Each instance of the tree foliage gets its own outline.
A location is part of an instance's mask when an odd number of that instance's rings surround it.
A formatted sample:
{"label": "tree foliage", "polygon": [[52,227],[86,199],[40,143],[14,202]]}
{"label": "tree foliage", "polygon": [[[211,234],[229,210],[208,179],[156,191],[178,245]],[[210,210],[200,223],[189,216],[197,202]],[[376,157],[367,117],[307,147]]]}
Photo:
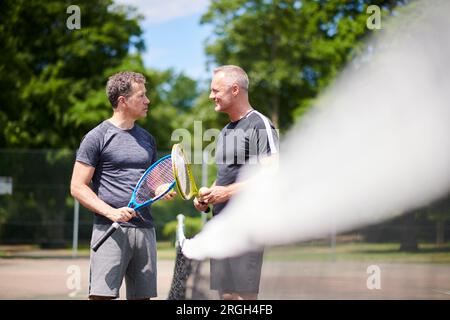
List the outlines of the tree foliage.
{"label": "tree foliage", "polygon": [[390,14],[395,7],[406,1],[375,1],[371,0],[345,1],[333,0],[329,1],[313,0],[306,1],[290,0],[213,0],[208,11],[202,18],[202,23],[214,25],[214,34],[209,40],[206,50],[211,62],[218,64],[238,64],[249,73],[251,83],[250,94],[252,104],[264,112],[271,115],[273,121],[282,129],[288,128],[292,123],[296,114],[301,114],[303,110],[318,93],[334,79],[337,74],[361,47],[364,38],[370,31],[366,26],[366,21],[369,16],[366,11],[368,5],[379,5],[385,15]]}
{"label": "tree foliage", "polygon": [[6,0],[1,3],[0,20],[2,50],[0,54],[0,127],[2,131],[0,147],[29,147],[33,148],[48,147],[75,147],[79,141],[80,135],[110,112],[104,94],[105,79],[113,70],[142,66],[139,56],[131,57],[128,52],[132,48],[138,53],[145,48],[141,37],[142,31],[138,23],[139,17],[131,7],[114,7],[111,0],[95,1],[84,0],[76,2],[81,11],[81,29],[70,30],[66,25],[66,21],[70,15],[66,13],[67,7],[72,4],[67,1]]}
{"label": "tree foliage", "polygon": [[[98,1],[82,0],[77,2],[81,12],[81,29],[70,30],[66,25],[68,7],[73,4],[68,1],[7,0],[0,2],[0,41],[2,48],[0,55],[0,149],[8,148],[0,152],[1,176],[12,176],[14,183],[13,196],[2,196],[0,208],[0,238],[14,237],[17,232],[17,221],[27,221],[37,227],[23,231],[19,241],[43,242],[64,238],[65,219],[71,216],[73,203],[68,191],[74,152],[84,135],[95,126],[113,113],[106,96],[105,87],[108,76],[120,71],[130,70],[142,73],[146,76],[148,93],[151,102],[149,116],[138,122],[155,136],[162,156],[170,147],[170,132],[184,124],[199,94],[196,82],[181,73],[176,73],[172,70],[158,71],[146,69],[140,56],[144,48],[139,17],[131,7],[115,6],[112,1]],[[157,219],[158,225],[174,217],[185,204],[179,201],[177,211],[172,208],[157,208],[166,219]],[[30,176],[37,166],[40,170]],[[67,156],[59,159],[61,153]],[[40,149],[56,149],[46,151]]]}

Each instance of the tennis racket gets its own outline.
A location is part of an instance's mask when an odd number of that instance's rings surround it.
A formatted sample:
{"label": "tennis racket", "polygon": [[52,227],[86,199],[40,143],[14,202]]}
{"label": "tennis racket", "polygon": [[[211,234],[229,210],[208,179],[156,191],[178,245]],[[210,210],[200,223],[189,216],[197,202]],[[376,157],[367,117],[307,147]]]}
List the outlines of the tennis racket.
{"label": "tennis racket", "polygon": [[[171,151],[172,163],[173,175],[176,181],[176,185],[179,195],[185,200],[190,200],[193,196],[198,197],[199,195],[198,189],[194,178],[192,173],[191,168],[181,144],[174,144]],[[209,207],[203,212],[207,213],[211,210]]]}
{"label": "tennis racket", "polygon": [[[174,186],[175,182],[172,170],[172,166],[171,155],[167,155],[156,162],[146,170],[139,180],[133,191],[131,198],[127,206],[134,209],[143,220],[138,211],[139,210],[147,206],[164,197]],[[114,222],[106,232],[95,243],[92,248],[95,253],[101,245],[119,228],[120,224],[119,222]]]}

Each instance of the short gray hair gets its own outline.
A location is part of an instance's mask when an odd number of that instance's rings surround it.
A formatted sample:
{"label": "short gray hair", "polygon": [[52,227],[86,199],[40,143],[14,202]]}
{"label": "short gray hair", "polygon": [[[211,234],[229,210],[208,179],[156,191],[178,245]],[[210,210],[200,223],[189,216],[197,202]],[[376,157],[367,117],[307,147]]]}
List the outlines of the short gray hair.
{"label": "short gray hair", "polygon": [[247,73],[240,67],[233,65],[225,65],[214,69],[212,73],[216,74],[221,72],[224,73],[226,85],[232,86],[233,84],[237,84],[241,88],[247,91],[248,91],[249,85],[249,79]]}
{"label": "short gray hair", "polygon": [[120,72],[113,75],[109,77],[106,87],[106,93],[111,104],[113,108],[116,108],[118,104],[118,100],[119,96],[123,96],[128,97],[132,91],[132,83],[141,83],[145,84],[146,80],[142,74],[134,72],[128,71],[123,71],[125,72]]}

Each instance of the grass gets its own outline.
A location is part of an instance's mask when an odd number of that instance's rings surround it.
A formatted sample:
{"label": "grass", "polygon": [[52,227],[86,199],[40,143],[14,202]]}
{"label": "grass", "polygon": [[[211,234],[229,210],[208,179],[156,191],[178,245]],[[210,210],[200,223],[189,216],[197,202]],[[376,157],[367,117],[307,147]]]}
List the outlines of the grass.
{"label": "grass", "polygon": [[172,242],[158,242],[157,245],[157,258],[163,260],[175,260],[176,252],[176,250]]}
{"label": "grass", "polygon": [[[54,249],[43,249],[36,245],[0,245],[0,259],[10,259],[19,258],[36,259],[59,258],[72,258],[72,248]],[[157,249],[158,259],[167,260],[174,260],[176,255],[174,245],[170,242],[157,242]],[[90,254],[90,247],[87,245],[79,245],[77,252],[77,258],[88,258]]]}
{"label": "grass", "polygon": [[[167,260],[174,260],[176,255],[175,249],[173,243],[172,243],[168,241],[158,241],[157,244],[157,255],[158,259]],[[78,253],[82,255],[89,255],[90,248],[87,246],[82,246],[78,249]]]}
{"label": "grass", "polygon": [[[276,247],[266,249],[265,259],[273,261],[367,261],[388,262],[411,263],[450,263],[450,243],[446,244],[442,247],[438,247],[434,244],[420,244],[418,252],[403,252],[399,251],[400,243],[375,243],[353,242],[337,244],[334,250],[328,245],[317,243],[305,243],[296,245]],[[175,258],[175,250],[173,246],[170,242],[158,242],[158,259],[168,259],[170,260]]]}
{"label": "grass", "polygon": [[266,250],[266,259],[273,261],[365,261],[411,263],[450,263],[450,244],[438,247],[434,244],[420,244],[418,252],[403,252],[399,250],[400,246],[398,243],[366,243],[355,242],[338,244],[333,250],[330,245],[316,244],[301,244],[293,246],[274,247]]}
{"label": "grass", "polygon": [[[357,262],[362,261],[366,262],[369,261],[399,263],[450,263],[450,243],[445,244],[444,246],[438,247],[434,244],[425,243],[419,245],[419,251],[415,252],[403,252],[399,251],[400,245],[397,243],[378,243],[349,242],[345,243],[338,243],[334,249],[329,244],[317,243],[303,243],[295,245],[276,247],[266,249],[265,260],[272,261],[349,261]],[[43,250],[36,246],[30,246],[23,245],[19,246],[0,246],[0,258],[11,258],[18,257],[33,258],[60,257],[71,257],[72,253],[71,248],[63,250]],[[175,260],[175,249],[172,242],[157,242],[157,249],[158,259],[165,260]],[[78,257],[89,257],[89,246],[80,246],[78,253]]]}

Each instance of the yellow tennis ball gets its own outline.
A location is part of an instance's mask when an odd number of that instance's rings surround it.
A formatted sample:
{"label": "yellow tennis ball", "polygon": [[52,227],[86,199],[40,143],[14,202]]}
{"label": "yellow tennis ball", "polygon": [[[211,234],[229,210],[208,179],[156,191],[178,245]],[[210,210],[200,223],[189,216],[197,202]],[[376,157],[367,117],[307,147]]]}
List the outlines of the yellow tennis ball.
{"label": "yellow tennis ball", "polygon": [[202,196],[206,193],[207,193],[209,189],[206,187],[201,187],[199,190],[199,195]]}

